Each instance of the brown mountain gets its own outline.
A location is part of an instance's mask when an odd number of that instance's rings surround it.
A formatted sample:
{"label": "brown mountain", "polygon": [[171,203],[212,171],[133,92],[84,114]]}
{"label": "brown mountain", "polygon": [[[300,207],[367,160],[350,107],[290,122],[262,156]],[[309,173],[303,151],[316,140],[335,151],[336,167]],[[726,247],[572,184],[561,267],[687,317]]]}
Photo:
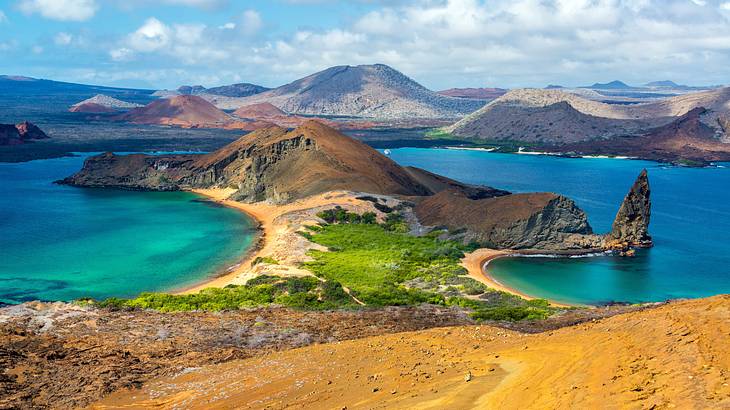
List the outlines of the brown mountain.
{"label": "brown mountain", "polygon": [[70,185],[150,190],[174,190],[198,188],[234,188],[231,198],[245,202],[267,201],[281,204],[314,195],[339,190],[398,196],[416,202],[415,213],[421,223],[431,226],[446,226],[467,232],[461,239],[503,248],[535,248],[553,250],[590,250],[603,246],[603,237],[593,235],[584,213],[570,199],[547,193],[518,194],[487,187],[468,185],[416,168],[404,168],[368,146],[316,121],[310,121],[291,131],[278,127],[255,131],[210,154],[163,156],[134,155],[120,156],[109,153],[87,159],[81,171],[61,182]]}
{"label": "brown mountain", "polygon": [[[232,115],[244,121],[257,121],[287,128],[294,128],[300,126],[312,118],[288,114],[270,103],[265,102],[263,103],[258,103],[241,107],[234,111]],[[320,122],[328,123],[329,125],[334,126],[334,123],[326,120],[319,119]]]}
{"label": "brown mountain", "polygon": [[140,124],[148,124],[171,125],[185,127],[222,127],[233,122],[232,118],[201,97],[190,95],[180,95],[169,98],[156,100],[143,107],[134,109],[114,118],[120,120]]}
{"label": "brown mountain", "polygon": [[0,124],[0,145],[18,145],[23,144],[32,140],[48,139],[49,138],[40,128],[29,122],[26,121],[18,124]]}
{"label": "brown mountain", "polygon": [[508,90],[499,88],[452,88],[447,90],[437,91],[438,94],[451,97],[477,99],[492,100],[500,97],[508,92]]}

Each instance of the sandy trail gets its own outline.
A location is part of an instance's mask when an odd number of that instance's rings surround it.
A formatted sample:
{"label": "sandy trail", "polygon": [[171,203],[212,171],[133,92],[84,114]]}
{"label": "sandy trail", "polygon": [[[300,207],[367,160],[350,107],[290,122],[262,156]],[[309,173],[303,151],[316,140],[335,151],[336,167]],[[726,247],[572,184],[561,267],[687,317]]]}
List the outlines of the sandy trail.
{"label": "sandy trail", "polygon": [[403,333],[307,347],[192,370],[176,377],[159,379],[144,386],[141,390],[116,392],[94,407],[99,409],[132,408],[299,408],[303,409],[360,408],[457,408],[541,409],[548,408],[653,408],[730,408],[730,352],[726,349],[730,338],[730,295],[706,299],[678,302],[542,334],[528,335],[487,326],[469,326]]}

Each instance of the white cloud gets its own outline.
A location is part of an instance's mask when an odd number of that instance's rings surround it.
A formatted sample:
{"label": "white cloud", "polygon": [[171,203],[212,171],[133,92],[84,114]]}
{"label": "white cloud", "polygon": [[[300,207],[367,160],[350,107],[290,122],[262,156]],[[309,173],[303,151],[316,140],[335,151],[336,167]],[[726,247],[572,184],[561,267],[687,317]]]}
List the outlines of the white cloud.
{"label": "white cloud", "polygon": [[40,54],[44,52],[44,48],[42,46],[38,45],[34,45],[31,49],[31,51],[35,54]]}
{"label": "white cloud", "polygon": [[93,17],[98,8],[95,0],[19,0],[18,7],[24,14],[39,14],[45,18],[54,20],[65,21],[84,21]]}
{"label": "white cloud", "polygon": [[3,11],[4,10],[0,10],[0,23],[7,22],[7,17]]}
{"label": "white cloud", "polygon": [[134,55],[134,51],[128,48],[121,47],[123,48],[114,49],[109,52],[111,58],[115,61],[121,62],[128,61],[132,60]]}
{"label": "white cloud", "polygon": [[151,66],[169,69],[182,62],[187,70],[214,75],[222,81],[233,78],[231,74],[222,75],[222,62],[247,81],[279,84],[333,65],[382,63],[389,64],[433,88],[446,88],[454,86],[540,86],[550,83],[573,85],[618,79],[636,83],[663,78],[692,83],[728,83],[726,68],[730,63],[730,0],[705,0],[705,7],[688,0],[421,0],[391,2],[370,0],[371,4],[382,5],[352,21],[329,29],[303,28],[290,34],[270,33],[261,15],[256,10],[246,10],[230,23],[211,26],[200,24],[174,24],[153,18],[115,44],[109,54],[114,61],[126,61],[142,56]]}
{"label": "white cloud", "polygon": [[137,51],[146,52],[151,52],[163,48],[169,44],[172,33],[169,27],[156,18],[149,18],[143,25],[134,32],[128,36],[128,43],[131,48]]}
{"label": "white cloud", "polygon": [[243,12],[241,19],[240,28],[243,33],[250,36],[255,34],[262,28],[263,24],[260,14],[254,10],[247,10]]}
{"label": "white cloud", "polygon": [[54,38],[55,45],[59,45],[64,46],[69,45],[73,41],[73,37],[71,34],[64,32],[58,32]]}

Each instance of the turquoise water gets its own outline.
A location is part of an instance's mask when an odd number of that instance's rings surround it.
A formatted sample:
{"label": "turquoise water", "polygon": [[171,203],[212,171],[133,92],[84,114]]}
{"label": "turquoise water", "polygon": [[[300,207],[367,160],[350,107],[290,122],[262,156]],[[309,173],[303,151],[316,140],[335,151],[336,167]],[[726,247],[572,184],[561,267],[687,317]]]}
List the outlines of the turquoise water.
{"label": "turquoise water", "polygon": [[570,303],[593,304],[658,301],[676,298],[701,297],[730,292],[730,168],[691,168],[669,167],[652,162],[614,159],[581,159],[505,154],[458,150],[402,148],[392,150],[391,158],[402,164],[418,166],[462,181],[489,185],[517,192],[550,191],[566,195],[573,199],[588,213],[590,222],[597,233],[607,232],[622,200],[641,169],[648,168],[652,190],[653,211],[650,231],[655,241],[655,248],[639,251],[635,258],[623,258],[604,256],[578,259],[558,258],[506,258],[496,260],[489,264],[490,273],[501,283],[531,295]]}
{"label": "turquoise water", "polygon": [[105,298],[110,296],[129,297],[144,291],[163,291],[190,285],[235,263],[251,244],[254,232],[250,219],[240,212],[213,204],[191,193],[158,193],[76,188],[56,185],[51,182],[76,172],[82,166],[83,157],[35,161],[18,164],[0,164],[0,303],[16,303],[28,300],[69,300],[81,297]]}

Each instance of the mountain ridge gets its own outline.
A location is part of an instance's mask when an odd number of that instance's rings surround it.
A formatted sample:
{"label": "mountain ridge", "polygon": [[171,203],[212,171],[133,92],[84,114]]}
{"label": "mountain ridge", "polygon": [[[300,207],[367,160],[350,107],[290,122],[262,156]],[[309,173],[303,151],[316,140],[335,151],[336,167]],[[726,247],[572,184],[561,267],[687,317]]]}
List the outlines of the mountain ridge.
{"label": "mountain ridge", "polygon": [[454,118],[462,116],[477,109],[483,105],[483,101],[472,100],[443,96],[428,89],[391,67],[382,64],[353,66],[335,66],[294,81],[288,84],[245,98],[212,97],[208,99],[221,109],[233,109],[256,103],[268,102],[290,114],[343,116],[382,119],[433,118]]}

